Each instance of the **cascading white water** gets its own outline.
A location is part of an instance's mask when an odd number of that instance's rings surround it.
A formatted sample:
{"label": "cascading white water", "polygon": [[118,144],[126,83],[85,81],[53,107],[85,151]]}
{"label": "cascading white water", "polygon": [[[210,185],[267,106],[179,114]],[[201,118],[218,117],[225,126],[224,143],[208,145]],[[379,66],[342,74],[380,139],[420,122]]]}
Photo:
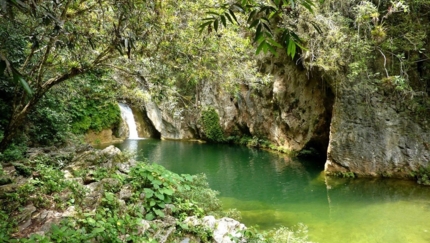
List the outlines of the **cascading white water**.
{"label": "cascading white water", "polygon": [[128,105],[120,103],[119,104],[122,118],[124,119],[127,124],[129,132],[128,140],[129,139],[139,139],[136,124],[133,113],[131,109]]}

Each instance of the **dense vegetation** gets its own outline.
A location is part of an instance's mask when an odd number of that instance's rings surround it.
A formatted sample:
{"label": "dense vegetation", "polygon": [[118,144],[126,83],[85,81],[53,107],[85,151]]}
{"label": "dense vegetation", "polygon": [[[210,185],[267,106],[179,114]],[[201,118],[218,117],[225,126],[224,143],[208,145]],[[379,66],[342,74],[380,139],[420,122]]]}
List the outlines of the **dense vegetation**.
{"label": "dense vegetation", "polygon": [[[287,1],[283,0],[259,1],[247,0],[222,2],[213,0],[179,1],[94,0],[34,1],[0,0],[0,162],[25,161],[16,166],[26,177],[38,171],[41,180],[31,180],[6,198],[11,202],[0,216],[0,221],[13,211],[29,203],[45,208],[54,203],[59,192],[67,188],[73,191],[73,200],[78,203],[81,192],[68,182],[64,182],[60,173],[49,159],[38,158],[27,161],[25,153],[28,147],[47,146],[61,146],[79,142],[81,135],[91,130],[97,131],[118,126],[120,115],[117,100],[123,99],[139,105],[150,99],[159,104],[169,104],[165,108],[178,117],[187,111],[199,111],[205,139],[215,142],[233,141],[248,145],[288,152],[264,139],[237,134],[226,138],[219,123],[219,115],[214,108],[202,107],[199,101],[204,95],[198,87],[207,82],[221,83],[224,91],[235,97],[242,84],[256,90],[273,82],[270,72],[263,70],[263,64],[282,65],[288,57],[311,75],[320,75],[337,96],[340,87],[356,90],[366,90],[370,96],[374,92],[384,92],[387,98],[402,104],[418,121],[430,113],[430,84],[428,11],[430,7],[429,0],[363,1],[313,1],[307,0]],[[128,183],[137,191],[156,196],[145,207],[147,220],[162,216],[161,206],[166,201],[175,202],[178,209],[175,216],[201,215],[215,210],[188,204],[186,186],[198,191],[204,183],[195,177],[173,175],[159,167],[146,165],[134,169],[130,178],[116,178],[123,183]],[[109,234],[102,234],[100,225],[84,218],[73,226],[66,223],[39,240],[52,241],[60,237],[76,237],[76,241],[117,237],[120,232],[132,234],[135,221],[130,220],[131,211],[118,213],[125,224],[115,226],[111,212],[120,210],[111,197],[116,188],[111,188],[102,199],[104,205],[97,213],[97,217],[106,219],[104,229],[110,229]],[[148,173],[172,177],[167,187],[153,188],[155,177],[142,186],[135,183],[134,174],[148,178]],[[428,169],[422,169],[418,176],[422,184],[428,184]],[[110,174],[105,171],[97,171],[97,181]],[[0,233],[11,231],[13,225],[4,226]]]}

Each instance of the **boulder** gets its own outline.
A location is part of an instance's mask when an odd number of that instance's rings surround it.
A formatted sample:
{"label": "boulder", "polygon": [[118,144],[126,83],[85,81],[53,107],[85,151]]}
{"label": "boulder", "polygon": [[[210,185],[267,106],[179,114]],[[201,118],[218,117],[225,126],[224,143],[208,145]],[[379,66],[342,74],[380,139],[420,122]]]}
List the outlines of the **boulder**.
{"label": "boulder", "polygon": [[220,243],[247,242],[244,237],[243,232],[247,229],[245,225],[233,219],[224,217],[225,218],[217,219],[213,216],[206,216],[199,220],[196,216],[186,218],[183,222],[192,226],[202,226],[213,232],[213,237],[215,242]]}

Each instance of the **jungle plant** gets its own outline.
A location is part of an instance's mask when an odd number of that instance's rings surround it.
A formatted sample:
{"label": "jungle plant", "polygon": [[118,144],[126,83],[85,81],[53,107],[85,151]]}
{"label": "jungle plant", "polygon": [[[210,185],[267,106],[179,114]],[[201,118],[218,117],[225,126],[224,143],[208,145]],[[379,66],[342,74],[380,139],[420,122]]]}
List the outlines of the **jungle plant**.
{"label": "jungle plant", "polygon": [[[232,24],[240,24],[239,18],[235,15],[243,14],[249,29],[255,29],[253,41],[257,46],[256,55],[262,51],[265,53],[269,52],[278,56],[277,48],[283,48],[288,56],[294,58],[298,49],[305,49],[303,42],[296,33],[293,28],[293,24],[288,22],[288,18],[292,16],[297,16],[300,14],[296,10],[298,5],[302,6],[312,13],[314,4],[312,0],[275,0],[265,1],[243,0],[240,0],[229,3],[223,4],[213,8],[207,12],[207,18],[203,19],[204,23],[200,25],[200,33],[206,29],[209,34],[213,31],[218,32],[222,26],[226,27],[229,22]],[[320,28],[314,23],[312,23],[316,29]]]}
{"label": "jungle plant", "polygon": [[[1,1],[1,10],[0,29],[8,29],[9,35],[1,35],[0,44],[0,74],[3,80],[10,82],[12,97],[17,97],[9,104],[12,108],[8,121],[8,125],[3,129],[4,135],[0,143],[0,151],[5,150],[21,127],[27,123],[27,115],[34,110],[41,99],[51,88],[78,76],[98,70],[109,68],[115,68],[115,59],[130,58],[144,49],[144,35],[152,24],[153,14],[157,7],[144,1],[124,1],[120,2],[107,0],[105,1],[66,1],[61,4],[48,1],[29,2],[13,1]],[[20,40],[20,50],[18,54],[16,48],[9,48],[11,43],[15,43],[12,38]]]}
{"label": "jungle plant", "polygon": [[223,142],[225,141],[222,129],[219,122],[219,118],[218,114],[214,108],[213,107],[209,107],[205,109],[202,112],[201,120],[205,134],[209,141],[214,142]]}
{"label": "jungle plant", "polygon": [[426,185],[430,185],[430,166],[426,167],[422,166],[420,166],[417,171],[413,172],[412,175],[414,177],[415,177],[418,183],[419,184]]}

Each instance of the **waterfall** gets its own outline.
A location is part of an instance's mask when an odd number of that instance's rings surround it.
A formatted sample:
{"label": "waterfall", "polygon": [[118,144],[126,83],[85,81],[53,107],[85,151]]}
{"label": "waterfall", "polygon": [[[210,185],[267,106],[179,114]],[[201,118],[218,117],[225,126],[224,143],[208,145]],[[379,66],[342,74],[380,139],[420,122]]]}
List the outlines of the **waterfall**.
{"label": "waterfall", "polygon": [[121,111],[121,115],[124,120],[127,124],[129,132],[128,140],[129,139],[139,139],[135,120],[131,109],[128,105],[120,103],[119,102],[119,106]]}

